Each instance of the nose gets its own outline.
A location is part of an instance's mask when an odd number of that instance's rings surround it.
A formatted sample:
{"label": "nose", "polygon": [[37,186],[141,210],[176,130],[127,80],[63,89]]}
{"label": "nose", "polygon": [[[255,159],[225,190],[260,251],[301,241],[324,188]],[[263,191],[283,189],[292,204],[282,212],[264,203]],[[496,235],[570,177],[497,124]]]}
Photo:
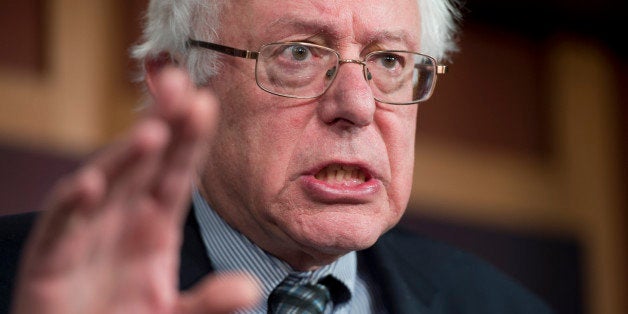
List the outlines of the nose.
{"label": "nose", "polygon": [[351,128],[357,128],[367,126],[373,122],[376,107],[374,97],[368,82],[364,74],[365,65],[363,61],[355,60],[340,60],[338,71],[330,87],[322,97],[318,108],[318,112],[321,120],[327,124],[339,126],[344,129]]}

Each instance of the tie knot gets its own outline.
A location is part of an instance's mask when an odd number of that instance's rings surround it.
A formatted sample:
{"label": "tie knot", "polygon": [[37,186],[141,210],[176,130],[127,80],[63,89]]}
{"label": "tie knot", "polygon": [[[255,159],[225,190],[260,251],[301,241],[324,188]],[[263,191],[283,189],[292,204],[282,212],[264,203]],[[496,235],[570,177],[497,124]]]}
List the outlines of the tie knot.
{"label": "tie knot", "polygon": [[268,302],[268,314],[275,314],[300,313],[309,314],[320,314],[324,313],[326,306],[330,299],[330,293],[327,287],[321,283],[311,284],[298,284],[294,278],[289,277],[275,288],[269,297]]}

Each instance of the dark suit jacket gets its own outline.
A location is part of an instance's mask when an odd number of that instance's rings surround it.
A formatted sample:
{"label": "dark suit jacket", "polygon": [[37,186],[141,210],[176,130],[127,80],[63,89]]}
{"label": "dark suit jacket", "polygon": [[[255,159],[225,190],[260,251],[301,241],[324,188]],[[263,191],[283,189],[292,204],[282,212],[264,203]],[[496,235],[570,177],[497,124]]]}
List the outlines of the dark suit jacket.
{"label": "dark suit jacket", "polygon": [[[467,254],[430,240],[396,229],[394,229],[381,237],[373,247],[358,253],[359,266],[366,268],[381,289],[384,304],[390,313],[418,313],[422,314],[451,313],[531,313],[538,314],[551,312],[543,302],[497,271],[489,265]],[[21,248],[35,217],[32,213],[18,216],[0,218],[0,313],[7,313]],[[184,229],[184,241],[181,251],[180,286],[182,290],[189,288],[206,275],[212,271],[212,266],[204,248],[195,216],[190,214]]]}

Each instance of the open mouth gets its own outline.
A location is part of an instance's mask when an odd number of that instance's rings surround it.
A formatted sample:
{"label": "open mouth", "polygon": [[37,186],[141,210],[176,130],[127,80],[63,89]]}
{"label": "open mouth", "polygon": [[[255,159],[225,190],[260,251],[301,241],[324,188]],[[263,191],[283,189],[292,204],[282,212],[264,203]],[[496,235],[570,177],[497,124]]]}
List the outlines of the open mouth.
{"label": "open mouth", "polygon": [[365,183],[369,179],[369,175],[362,169],[360,167],[348,165],[333,164],[325,167],[315,174],[314,177],[318,180],[325,182],[332,185],[355,186]]}

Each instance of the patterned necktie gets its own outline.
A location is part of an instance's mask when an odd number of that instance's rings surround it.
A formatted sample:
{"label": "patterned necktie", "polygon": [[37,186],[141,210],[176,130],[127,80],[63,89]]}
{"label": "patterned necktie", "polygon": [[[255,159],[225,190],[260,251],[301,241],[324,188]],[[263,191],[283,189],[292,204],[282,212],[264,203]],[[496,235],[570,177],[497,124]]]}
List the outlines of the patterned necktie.
{"label": "patterned necktie", "polygon": [[290,276],[275,288],[269,297],[268,302],[268,314],[275,314],[301,313],[306,314],[320,314],[324,313],[327,304],[330,299],[330,293],[326,286],[320,283],[314,284],[307,284],[301,285],[297,284],[298,278]]}

